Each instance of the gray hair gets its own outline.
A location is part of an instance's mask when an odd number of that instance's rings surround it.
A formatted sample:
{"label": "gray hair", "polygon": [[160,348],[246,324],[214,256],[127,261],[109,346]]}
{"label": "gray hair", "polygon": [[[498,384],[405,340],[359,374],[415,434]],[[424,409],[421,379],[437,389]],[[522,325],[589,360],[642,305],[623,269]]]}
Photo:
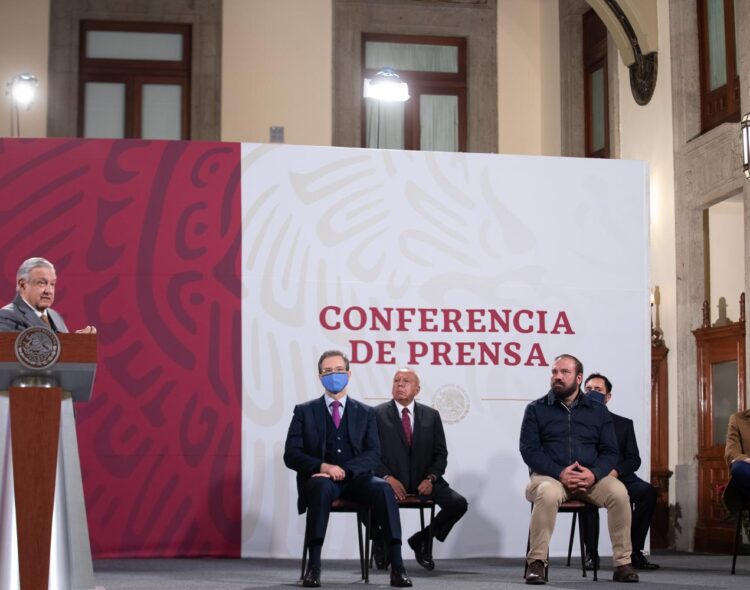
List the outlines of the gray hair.
{"label": "gray hair", "polygon": [[20,290],[19,281],[23,279],[24,281],[28,282],[31,272],[36,268],[47,268],[55,272],[55,268],[53,264],[44,258],[38,257],[33,257],[24,261],[19,268],[16,275],[16,289],[18,293]]}
{"label": "gray hair", "polygon": [[421,386],[421,380],[420,376],[417,371],[410,367],[400,367],[394,374],[394,379],[397,374],[401,372],[409,372],[413,374],[416,378],[417,380],[417,384]]}

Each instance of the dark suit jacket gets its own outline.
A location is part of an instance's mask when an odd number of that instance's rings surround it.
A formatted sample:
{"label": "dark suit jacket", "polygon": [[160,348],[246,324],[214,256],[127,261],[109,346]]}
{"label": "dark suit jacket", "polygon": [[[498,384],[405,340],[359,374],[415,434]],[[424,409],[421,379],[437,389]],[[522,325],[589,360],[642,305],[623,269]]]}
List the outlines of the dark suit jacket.
{"label": "dark suit jacket", "polygon": [[618,448],[618,458],[615,468],[619,474],[619,478],[624,482],[629,482],[636,478],[635,473],[641,465],[641,460],[635,435],[633,421],[615,414],[611,413],[613,421]]}
{"label": "dark suit jacket", "polygon": [[[20,332],[32,326],[47,326],[28,305],[23,300],[21,296],[17,294],[13,301],[0,310],[0,332]],[[52,309],[48,308],[47,313],[56,331],[64,333],[69,332],[62,317]]]}
{"label": "dark suit jacket", "polygon": [[[301,492],[303,485],[313,474],[318,473],[325,456],[326,438],[326,423],[329,415],[323,395],[322,397],[295,406],[285,445],[284,460],[286,466],[297,472],[298,500],[298,509],[300,514],[306,510],[306,501]],[[353,458],[341,466],[347,473],[347,479],[365,475],[374,475],[379,462],[380,448],[374,409],[347,396],[344,413],[348,422],[349,441],[354,453]]]}
{"label": "dark suit jacket", "polygon": [[427,475],[432,474],[437,478],[435,484],[443,486],[442,476],[446,470],[448,452],[442,422],[439,412],[430,407],[415,402],[412,447],[407,446],[400,414],[392,401],[378,405],[375,409],[381,445],[381,461],[377,471],[380,476],[391,475],[397,478],[406,488],[408,493],[416,493],[417,486]]}

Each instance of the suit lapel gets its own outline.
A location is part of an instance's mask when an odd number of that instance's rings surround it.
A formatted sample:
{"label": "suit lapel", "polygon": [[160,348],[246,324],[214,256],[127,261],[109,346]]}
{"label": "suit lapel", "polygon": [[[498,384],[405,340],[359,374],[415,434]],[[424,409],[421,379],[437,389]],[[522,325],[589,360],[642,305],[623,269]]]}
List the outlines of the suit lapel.
{"label": "suit lapel", "polygon": [[357,450],[357,451],[361,449],[361,438],[353,439],[354,436],[360,437],[364,435],[364,425],[360,423],[362,416],[359,405],[356,401],[347,397],[347,402],[344,411],[348,416],[348,433],[349,441],[353,449]]}
{"label": "suit lapel", "polygon": [[30,326],[43,326],[45,325],[42,321],[37,315],[25,302],[20,295],[17,295],[14,301],[17,311],[23,316]]}
{"label": "suit lapel", "polygon": [[326,435],[326,422],[327,406],[324,398],[325,393],[323,397],[319,398],[319,402],[313,406],[314,418],[320,444],[320,456],[321,458],[325,457]]}
{"label": "suit lapel", "polygon": [[423,417],[423,409],[419,403],[415,402],[414,407],[414,418],[412,432],[412,448],[418,448],[420,428]]}

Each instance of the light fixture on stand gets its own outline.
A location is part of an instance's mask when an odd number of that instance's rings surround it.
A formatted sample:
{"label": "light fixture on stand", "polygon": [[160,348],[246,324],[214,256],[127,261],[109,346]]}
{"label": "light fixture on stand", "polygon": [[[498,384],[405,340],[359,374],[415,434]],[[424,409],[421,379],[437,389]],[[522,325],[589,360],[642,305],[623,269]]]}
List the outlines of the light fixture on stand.
{"label": "light fixture on stand", "polygon": [[750,113],[743,115],[741,122],[741,133],[742,151],[743,171],[746,179],[750,179]]}
{"label": "light fixture on stand", "polygon": [[389,102],[405,102],[410,98],[408,90],[408,84],[400,78],[393,68],[389,67],[385,67],[376,74],[374,78],[365,78],[364,83],[364,97]]}
{"label": "light fixture on stand", "polygon": [[[375,148],[380,148],[380,135],[382,108],[382,102],[406,102],[410,97],[407,83],[402,80],[392,67],[384,67],[371,79],[366,77],[364,81],[363,95],[365,99],[371,99],[376,101],[377,107],[377,131],[375,137]],[[370,144],[368,135],[368,146]]]}
{"label": "light fixture on stand", "polygon": [[29,110],[35,99],[39,83],[38,79],[33,74],[27,73],[21,73],[16,75],[6,83],[6,96],[10,96],[11,104],[10,137],[20,137],[20,109]]}

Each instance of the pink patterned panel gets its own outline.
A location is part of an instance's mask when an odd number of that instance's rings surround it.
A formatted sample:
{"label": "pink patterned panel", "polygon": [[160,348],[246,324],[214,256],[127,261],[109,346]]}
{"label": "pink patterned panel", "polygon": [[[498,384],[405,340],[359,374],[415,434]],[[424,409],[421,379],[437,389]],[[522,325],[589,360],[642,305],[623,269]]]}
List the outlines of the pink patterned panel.
{"label": "pink patterned panel", "polygon": [[0,139],[0,295],[9,302],[14,294],[15,272],[20,262],[31,256],[45,256],[57,266],[58,288],[54,308],[63,314],[71,330],[93,323],[99,331],[99,363],[92,401],[77,406],[78,436],[92,548],[95,557],[152,556],[240,556],[241,341],[240,336],[240,145],[227,143],[48,139],[16,140]]}

